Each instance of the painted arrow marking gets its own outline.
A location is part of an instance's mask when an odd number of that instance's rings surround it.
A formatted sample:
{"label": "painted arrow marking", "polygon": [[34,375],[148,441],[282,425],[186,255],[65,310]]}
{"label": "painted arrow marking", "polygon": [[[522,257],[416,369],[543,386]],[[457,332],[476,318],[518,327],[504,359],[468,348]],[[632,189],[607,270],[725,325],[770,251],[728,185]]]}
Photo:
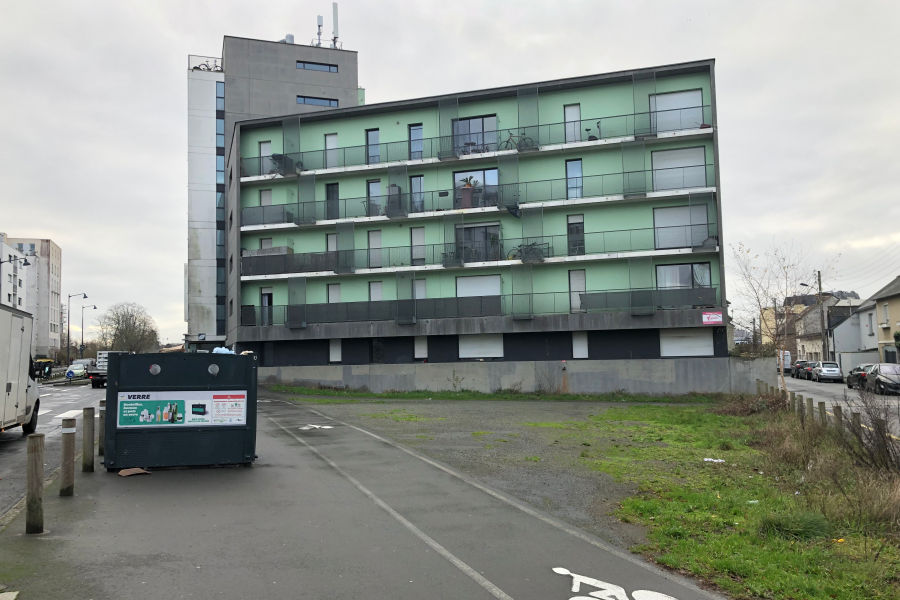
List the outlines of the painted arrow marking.
{"label": "painted arrow marking", "polygon": [[[585,596],[575,596],[569,600],[629,600],[629,597],[623,588],[610,583],[572,573],[566,569],[560,567],[551,569],[557,574],[570,576],[573,578],[571,592],[581,592],[581,584],[597,588],[596,591],[590,592]],[[632,593],[633,600],[678,600],[670,596],[656,592],[644,590],[638,590]]]}
{"label": "painted arrow marking", "polygon": [[327,425],[319,425],[310,424],[297,428],[301,430],[324,429],[329,429],[333,428],[333,426]]}

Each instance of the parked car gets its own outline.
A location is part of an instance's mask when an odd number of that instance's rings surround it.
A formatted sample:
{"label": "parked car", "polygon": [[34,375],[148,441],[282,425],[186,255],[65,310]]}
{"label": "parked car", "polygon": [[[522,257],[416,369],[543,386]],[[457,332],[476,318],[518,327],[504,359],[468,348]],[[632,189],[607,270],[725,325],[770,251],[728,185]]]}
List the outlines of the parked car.
{"label": "parked car", "polygon": [[801,376],[801,372],[802,370],[808,362],[804,360],[797,360],[791,368],[791,378],[797,378]]}
{"label": "parked car", "polygon": [[84,364],[72,364],[69,368],[66,373],[66,377],[70,379],[83,378],[86,376],[86,368]]}
{"label": "parked car", "polygon": [[870,364],[861,364],[851,370],[846,379],[847,387],[851,389],[855,386],[861,389],[865,389],[865,384],[867,373],[871,370],[874,365],[869,363]]}
{"label": "parked car", "polygon": [[877,394],[900,394],[900,365],[894,364],[881,363],[873,365],[872,369],[868,373],[866,379],[866,389],[873,391]]}
{"label": "parked car", "polygon": [[844,378],[839,365],[836,362],[822,361],[816,363],[812,370],[812,374],[813,380],[817,382],[828,381],[836,381],[843,384]]}
{"label": "parked car", "polygon": [[817,363],[813,361],[807,361],[805,365],[802,366],[799,372],[798,377],[802,379],[811,380],[812,378],[812,372]]}

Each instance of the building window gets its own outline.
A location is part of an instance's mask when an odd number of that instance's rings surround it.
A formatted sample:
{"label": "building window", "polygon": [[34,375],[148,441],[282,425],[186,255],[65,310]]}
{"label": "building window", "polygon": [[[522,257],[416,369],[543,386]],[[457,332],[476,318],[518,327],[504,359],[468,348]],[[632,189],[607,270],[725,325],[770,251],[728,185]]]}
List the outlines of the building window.
{"label": "building window", "polygon": [[371,180],[367,182],[367,216],[379,216],[381,213],[382,198],[381,197],[381,184],[380,180]]}
{"label": "building window", "polygon": [[368,240],[369,268],[380,268],[383,266],[382,245],[382,234],[381,230],[368,231]]}
{"label": "building window", "polygon": [[708,186],[705,151],[705,147],[696,147],[673,150],[655,151],[651,153],[651,160],[653,172],[653,191],[702,187]]}
{"label": "building window", "polygon": [[[225,259],[225,231],[220,229],[216,231],[216,259]],[[222,296],[224,294],[217,294]]]}
{"label": "building window", "polygon": [[[485,170],[458,172],[454,173],[454,208],[472,208],[490,206],[497,206],[499,194],[498,169],[487,169]],[[471,177],[472,187],[466,187],[464,181]]]}
{"label": "building window", "polygon": [[224,174],[225,170],[225,156],[216,156],[216,183],[221,184],[225,184],[225,178]]}
{"label": "building window", "polygon": [[216,82],[216,110],[225,111],[224,100],[225,90],[225,86],[224,82]]}
{"label": "building window", "polygon": [[225,143],[225,138],[224,134],[225,128],[225,124],[224,119],[216,119],[216,147],[224,147]]}
{"label": "building window", "polygon": [[566,161],[567,195],[567,199],[578,199],[583,197],[583,180],[582,161],[579,159]]}
{"label": "building window", "polygon": [[457,155],[488,152],[497,150],[497,120],[496,115],[459,119],[453,122],[453,136],[454,150]]}
{"label": "building window", "polygon": [[225,192],[216,192],[216,221],[225,221]]}
{"label": "building window", "polygon": [[581,121],[580,104],[569,105],[564,106],[565,136],[565,143],[581,142]]}
{"label": "building window", "polygon": [[568,256],[585,255],[585,250],[584,215],[569,215],[567,218],[567,236]]}
{"label": "building window", "polygon": [[326,219],[331,220],[339,218],[340,212],[339,185],[338,183],[331,183],[325,185],[326,201]]}
{"label": "building window", "polygon": [[[882,308],[883,310],[883,323],[887,325],[890,321],[889,316],[889,305],[888,303],[884,303]],[[20,288],[21,286],[21,279],[20,281]]]}
{"label": "building window", "polygon": [[325,134],[325,168],[334,168],[339,166],[338,137],[337,132],[332,134]]}
{"label": "building window", "polygon": [[367,164],[376,164],[380,162],[380,146],[379,141],[380,135],[378,129],[366,130]]}
{"label": "building window", "polygon": [[489,224],[465,225],[456,228],[456,250],[465,262],[478,262],[499,260],[501,255],[500,240],[500,226],[497,222]]}
{"label": "building window", "polygon": [[383,301],[383,282],[379,281],[374,281],[369,283],[369,300],[374,302],[375,301]]}
{"label": "building window", "polygon": [[569,270],[569,277],[570,307],[570,312],[581,312],[581,297],[586,291],[586,270]]}
{"label": "building window", "polygon": [[711,287],[711,276],[710,263],[695,263],[695,264],[661,265],[656,265],[657,288],[663,289]]}
{"label": "building window", "polygon": [[273,238],[261,238],[259,241],[260,246],[258,247],[261,249],[271,249],[273,246]]}
{"label": "building window", "polygon": [[411,212],[423,212],[425,195],[424,190],[424,176],[420,175],[410,177],[410,186]]}
{"label": "building window", "polygon": [[22,281],[20,278],[18,281],[18,287],[21,288],[22,286]]}
{"label": "building window", "polygon": [[655,249],[687,248],[702,246],[708,237],[707,207],[704,203],[699,205],[658,208],[653,209],[654,221]]}
{"label": "building window", "polygon": [[871,312],[867,314],[868,320],[868,335],[872,336],[875,335],[873,324],[874,316]]}
{"label": "building window", "polygon": [[299,69],[334,73],[338,73],[338,66],[329,64],[317,63],[312,62],[296,61],[296,68]]}
{"label": "building window", "polygon": [[422,124],[409,125],[409,140],[410,148],[409,159],[414,160],[423,159],[423,128]]}
{"label": "building window", "polygon": [[296,104],[332,107],[338,107],[338,100],[334,99],[301,96],[297,96]]}
{"label": "building window", "polygon": [[327,299],[328,303],[340,303],[340,283],[336,284],[327,284]]}

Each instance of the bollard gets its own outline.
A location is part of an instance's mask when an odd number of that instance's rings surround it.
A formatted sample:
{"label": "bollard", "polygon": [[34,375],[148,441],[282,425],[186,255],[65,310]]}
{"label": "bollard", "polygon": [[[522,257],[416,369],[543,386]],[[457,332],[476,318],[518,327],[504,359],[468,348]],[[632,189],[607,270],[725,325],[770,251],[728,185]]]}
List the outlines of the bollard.
{"label": "bollard", "polygon": [[818,404],[819,417],[822,425],[827,427],[827,414],[825,402],[820,401]]}
{"label": "bollard", "polygon": [[795,392],[791,392],[789,393],[790,403],[790,407],[792,412],[796,412],[796,396]]}
{"label": "bollard", "polygon": [[106,405],[106,401],[101,399],[99,403],[98,434],[98,456],[104,456],[105,437]]}
{"label": "bollard", "polygon": [[62,420],[62,456],[60,489],[59,496],[73,496],[74,492],[75,472],[75,452],[76,422],[76,418],[66,418]]}
{"label": "bollard", "polygon": [[44,518],[42,501],[43,497],[44,469],[44,434],[30,434],[27,439],[27,481],[26,504],[26,534],[42,534],[44,530],[43,524]]}
{"label": "bollard", "polygon": [[813,398],[806,398],[806,416],[811,423],[814,418]]}
{"label": "bollard", "polygon": [[843,434],[844,427],[842,413],[842,407],[837,405],[833,406],[834,416],[834,422],[836,430],[841,434]]}
{"label": "bollard", "polygon": [[83,444],[82,467],[82,472],[94,472],[94,407],[85,407],[83,410]]}
{"label": "bollard", "polygon": [[760,379],[756,379],[756,389],[757,395],[762,395],[762,382]]}
{"label": "bollard", "polygon": [[853,431],[857,436],[861,436],[862,432],[861,421],[861,414],[857,412],[851,412],[851,423]]}

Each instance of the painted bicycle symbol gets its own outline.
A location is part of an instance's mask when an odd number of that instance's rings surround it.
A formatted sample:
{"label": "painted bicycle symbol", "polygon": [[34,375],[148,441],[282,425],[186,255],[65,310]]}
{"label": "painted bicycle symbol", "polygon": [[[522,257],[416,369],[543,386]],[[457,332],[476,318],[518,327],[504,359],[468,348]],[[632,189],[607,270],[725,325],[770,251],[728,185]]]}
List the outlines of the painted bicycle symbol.
{"label": "painted bicycle symbol", "polygon": [[557,574],[571,576],[572,582],[571,592],[580,593],[582,585],[590,586],[597,589],[591,592],[584,591],[587,595],[572,596],[569,600],[676,600],[677,599],[662,593],[644,590],[634,591],[630,597],[622,587],[592,578],[572,573],[567,569],[559,567],[551,569]]}

